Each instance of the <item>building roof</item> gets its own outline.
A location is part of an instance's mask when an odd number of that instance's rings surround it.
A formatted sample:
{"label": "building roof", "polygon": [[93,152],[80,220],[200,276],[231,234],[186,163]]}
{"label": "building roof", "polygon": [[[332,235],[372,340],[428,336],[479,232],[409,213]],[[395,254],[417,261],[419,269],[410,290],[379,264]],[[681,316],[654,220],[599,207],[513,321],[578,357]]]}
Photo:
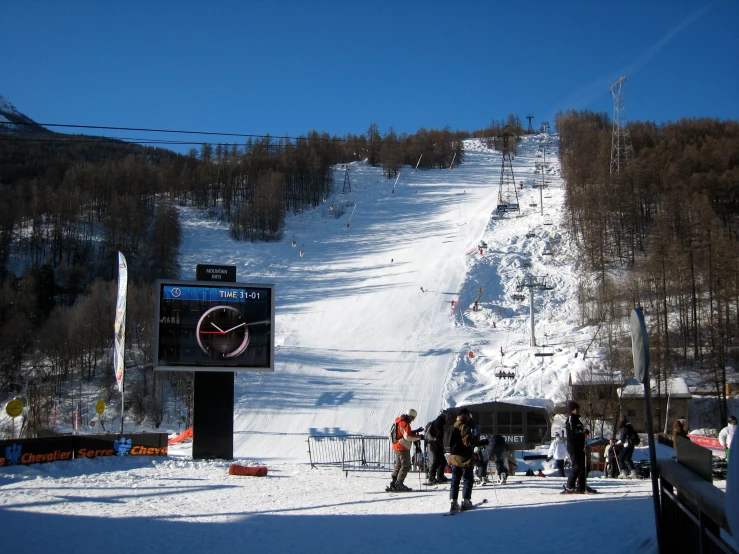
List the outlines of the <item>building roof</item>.
{"label": "building roof", "polygon": [[[685,379],[678,377],[667,379],[667,382],[661,381],[660,389],[663,396],[670,396],[673,398],[692,398],[692,395]],[[620,394],[621,398],[644,398],[644,388],[643,384],[632,378],[620,389]],[[651,382],[651,391],[652,395],[657,395],[657,382]]]}
{"label": "building roof", "polygon": [[572,370],[570,373],[570,383],[572,386],[579,385],[602,385],[621,386],[623,382],[621,374],[616,374],[604,372],[598,372],[586,370]]}

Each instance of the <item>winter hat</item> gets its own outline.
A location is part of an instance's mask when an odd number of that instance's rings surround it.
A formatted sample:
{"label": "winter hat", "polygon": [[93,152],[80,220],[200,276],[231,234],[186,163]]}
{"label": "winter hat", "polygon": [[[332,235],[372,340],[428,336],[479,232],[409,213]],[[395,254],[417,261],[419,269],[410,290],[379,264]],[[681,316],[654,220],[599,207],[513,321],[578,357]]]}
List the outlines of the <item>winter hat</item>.
{"label": "winter hat", "polygon": [[408,417],[416,418],[417,416],[417,412],[415,409],[411,408],[406,411],[406,415],[410,416]]}
{"label": "winter hat", "polygon": [[729,417],[728,421],[731,425],[732,423],[736,425],[737,423],[737,418],[733,415]]}
{"label": "winter hat", "polygon": [[569,401],[567,405],[568,411],[571,412],[575,410],[580,408],[580,406],[577,402],[573,401]]}

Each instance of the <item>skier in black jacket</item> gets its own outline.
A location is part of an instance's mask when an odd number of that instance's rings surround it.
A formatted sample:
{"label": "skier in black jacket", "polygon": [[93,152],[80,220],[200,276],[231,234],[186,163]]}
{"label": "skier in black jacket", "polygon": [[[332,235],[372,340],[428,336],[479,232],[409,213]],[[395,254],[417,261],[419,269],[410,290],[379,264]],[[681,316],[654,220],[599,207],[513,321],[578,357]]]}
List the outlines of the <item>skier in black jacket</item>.
{"label": "skier in black jacket", "polygon": [[505,484],[507,480],[508,472],[507,460],[506,459],[507,445],[504,437],[500,435],[494,435],[490,440],[488,447],[488,455],[489,459],[494,459],[495,463],[498,480],[501,484]]}
{"label": "skier in black jacket", "polygon": [[448,480],[444,475],[446,464],[443,441],[444,435],[444,428],[446,420],[446,416],[442,413],[434,420],[428,423],[425,429],[424,435],[428,454],[429,462],[427,478],[427,485],[434,485],[448,482]]}
{"label": "skier in black jacket", "polygon": [[619,439],[616,444],[622,448],[618,457],[619,466],[621,470],[620,478],[635,477],[636,475],[635,467],[632,460],[632,456],[635,448],[635,442],[634,437],[636,433],[625,415],[621,415],[619,421]]}
{"label": "skier in black jacket", "polygon": [[571,415],[567,418],[565,426],[567,434],[567,447],[572,465],[572,469],[565,488],[565,493],[579,493],[584,494],[589,492],[586,484],[587,470],[585,460],[585,443],[588,436],[589,432],[584,426],[580,419],[579,411],[580,405],[571,400],[568,404],[568,409]]}

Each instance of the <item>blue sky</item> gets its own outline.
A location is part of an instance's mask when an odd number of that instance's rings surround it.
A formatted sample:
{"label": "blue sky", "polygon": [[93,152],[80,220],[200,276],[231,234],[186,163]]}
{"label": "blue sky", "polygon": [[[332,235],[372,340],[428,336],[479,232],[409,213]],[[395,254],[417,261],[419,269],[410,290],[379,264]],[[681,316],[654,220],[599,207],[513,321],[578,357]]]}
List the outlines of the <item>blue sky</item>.
{"label": "blue sky", "polygon": [[4,26],[0,38],[0,94],[37,122],[160,128],[297,136],[313,129],[339,135],[363,133],[373,121],[384,134],[391,126],[398,132],[414,132],[421,127],[474,130],[514,112],[522,118],[534,113],[534,126],[553,118],[557,110],[571,108],[613,112],[608,86],[625,73],[626,118],[662,122],[688,117],[739,119],[739,2],[734,0],[696,1],[544,2],[506,3],[495,0],[461,2],[417,1],[224,1],[216,2],[138,2],[6,2],[2,10]]}

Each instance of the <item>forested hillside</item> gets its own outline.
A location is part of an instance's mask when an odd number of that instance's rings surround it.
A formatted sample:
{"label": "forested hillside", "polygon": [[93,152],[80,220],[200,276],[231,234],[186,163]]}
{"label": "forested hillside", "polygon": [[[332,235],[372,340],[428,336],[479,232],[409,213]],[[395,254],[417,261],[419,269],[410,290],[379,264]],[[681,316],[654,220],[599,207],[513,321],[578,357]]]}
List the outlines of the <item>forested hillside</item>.
{"label": "forested hillside", "polygon": [[587,267],[600,275],[595,282],[582,282],[580,300],[583,322],[602,324],[602,341],[612,347],[614,365],[629,352],[620,347],[630,339],[625,333],[631,308],[640,304],[649,316],[652,366],[661,377],[685,368],[700,373],[713,386],[724,411],[727,368],[736,368],[739,355],[739,122],[708,119],[683,120],[662,125],[639,121],[628,125],[633,150],[624,171],[609,174],[612,127],[607,114],[571,111],[557,115],[562,171],[567,184],[568,224],[580,247]]}
{"label": "forested hillside", "polygon": [[[212,211],[213,217],[225,218],[235,239],[266,241],[280,239],[285,216],[318,206],[331,190],[333,165],[363,159],[382,168],[385,175],[393,178],[402,165],[418,165],[419,169],[448,168],[465,160],[461,139],[469,133],[421,129],[415,135],[397,134],[391,129],[382,137],[376,125],[371,125],[366,135],[338,137],[314,131],[298,138],[252,137],[243,144],[204,144],[184,155],[107,138],[53,133],[24,117],[0,129],[0,313],[0,393],[23,392],[34,399],[26,433],[32,435],[44,426],[55,400],[103,375],[102,394],[106,399],[111,394],[113,382],[109,349],[112,343],[117,251],[123,252],[129,262],[129,284],[126,361],[132,376],[126,390],[126,403],[135,419],[149,416],[155,425],[160,421],[163,398],[161,376],[152,374],[153,306],[152,282],[158,278],[177,277],[180,234],[178,206],[192,206]],[[168,376],[177,395],[185,395],[187,383],[180,382],[181,376]]]}

